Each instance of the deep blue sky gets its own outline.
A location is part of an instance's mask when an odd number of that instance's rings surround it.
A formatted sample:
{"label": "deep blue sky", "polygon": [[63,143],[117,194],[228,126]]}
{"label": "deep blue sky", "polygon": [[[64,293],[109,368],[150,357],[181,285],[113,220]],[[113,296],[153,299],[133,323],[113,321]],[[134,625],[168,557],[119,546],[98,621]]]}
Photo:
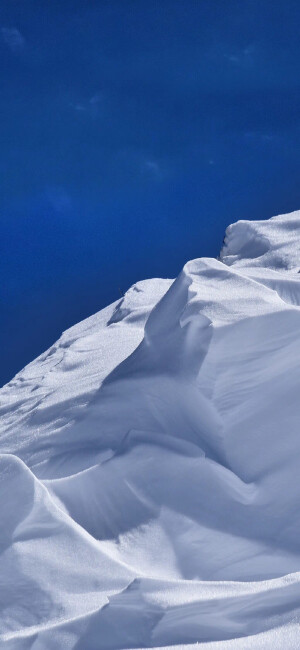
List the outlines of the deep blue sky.
{"label": "deep blue sky", "polygon": [[155,276],[175,277],[187,259],[218,254],[226,225],[240,218],[259,219],[300,208],[300,0],[9,0],[2,0],[0,7],[0,184],[0,216],[1,384],[51,344],[64,329],[118,298],[134,281]]}

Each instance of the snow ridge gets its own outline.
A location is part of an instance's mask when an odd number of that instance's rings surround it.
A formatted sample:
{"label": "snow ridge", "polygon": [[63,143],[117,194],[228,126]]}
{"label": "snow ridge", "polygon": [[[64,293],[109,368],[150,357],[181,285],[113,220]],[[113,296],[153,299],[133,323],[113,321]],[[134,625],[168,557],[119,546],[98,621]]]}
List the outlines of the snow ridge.
{"label": "snow ridge", "polygon": [[51,650],[58,647],[73,650],[115,650],[139,648],[278,649],[300,648],[299,442],[300,212],[257,222],[240,221],[228,227],[219,260],[202,258],[187,263],[176,280],[149,280],[135,284],[121,300],[66,331],[55,345],[30,364],[0,391],[0,500],[1,522],[0,549],[0,645],[6,650]]}

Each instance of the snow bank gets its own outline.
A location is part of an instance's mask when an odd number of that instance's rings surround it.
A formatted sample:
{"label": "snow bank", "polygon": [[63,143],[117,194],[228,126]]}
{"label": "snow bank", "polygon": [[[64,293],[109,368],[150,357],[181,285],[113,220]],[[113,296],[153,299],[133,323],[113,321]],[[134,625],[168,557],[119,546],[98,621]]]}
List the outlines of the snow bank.
{"label": "snow bank", "polygon": [[259,222],[240,221],[228,227],[219,260],[204,258],[188,262],[176,280],[150,280],[135,284],[121,300],[64,333],[58,342],[20,373],[0,391],[1,436],[0,441],[1,586],[0,595],[0,646],[9,650],[159,648],[271,649],[300,648],[299,606],[300,586],[299,518],[300,486],[299,390],[300,274],[300,212]]}

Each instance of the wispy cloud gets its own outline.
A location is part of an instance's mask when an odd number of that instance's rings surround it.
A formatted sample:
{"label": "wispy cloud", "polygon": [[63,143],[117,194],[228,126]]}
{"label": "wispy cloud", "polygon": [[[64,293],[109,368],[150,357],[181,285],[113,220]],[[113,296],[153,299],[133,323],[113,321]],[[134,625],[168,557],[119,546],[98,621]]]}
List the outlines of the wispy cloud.
{"label": "wispy cloud", "polygon": [[9,48],[12,53],[17,54],[23,50],[25,46],[25,40],[23,36],[20,31],[16,28],[12,27],[10,28],[6,27],[2,27],[0,32],[1,36],[1,41],[5,46]]}
{"label": "wispy cloud", "polygon": [[243,46],[225,41],[219,41],[213,40],[209,46],[205,56],[211,62],[219,66],[222,60],[228,65],[229,69],[239,69],[242,71],[250,70],[254,68],[262,57],[262,53],[260,45],[256,41],[245,43]]}
{"label": "wispy cloud", "polygon": [[86,111],[86,107],[82,104],[78,103],[75,104],[71,103],[70,105],[72,109],[73,109],[78,112],[84,112]]}
{"label": "wispy cloud", "polygon": [[224,56],[231,64],[241,66],[246,66],[246,67],[250,66],[254,63],[256,55],[256,48],[255,44],[251,44],[246,47],[229,52],[224,52]]}
{"label": "wispy cloud", "polygon": [[258,131],[252,130],[254,131],[247,131],[244,135],[245,138],[250,141],[258,141],[268,143],[268,142],[272,142],[279,137],[272,133]]}
{"label": "wispy cloud", "polygon": [[145,152],[132,148],[125,148],[117,151],[112,158],[112,166],[120,178],[129,180],[127,182],[144,182],[147,184],[158,183],[164,180],[169,174],[169,169],[167,168],[166,161],[152,157]]}
{"label": "wispy cloud", "polygon": [[104,98],[103,93],[98,92],[89,98],[89,99],[82,102],[71,103],[70,105],[72,109],[79,113],[84,113],[89,116],[94,118],[97,117],[100,111],[103,106]]}
{"label": "wispy cloud", "polygon": [[72,202],[70,197],[65,190],[61,187],[53,186],[55,187],[48,187],[45,192],[45,195],[47,202],[50,206],[56,213],[63,214],[69,213],[72,207]]}
{"label": "wispy cloud", "polygon": [[102,103],[103,99],[103,93],[97,92],[99,93],[94,94],[89,100],[89,104],[94,106],[99,104]]}
{"label": "wispy cloud", "polygon": [[160,165],[157,161],[153,160],[144,160],[141,165],[141,168],[142,172],[153,177],[157,179],[161,179],[163,175],[163,173]]}

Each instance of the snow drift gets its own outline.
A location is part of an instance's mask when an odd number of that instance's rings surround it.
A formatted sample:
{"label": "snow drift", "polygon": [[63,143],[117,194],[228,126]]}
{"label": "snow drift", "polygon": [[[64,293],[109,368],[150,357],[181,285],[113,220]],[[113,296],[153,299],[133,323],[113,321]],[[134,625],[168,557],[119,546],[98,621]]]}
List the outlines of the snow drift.
{"label": "snow drift", "polygon": [[135,284],[120,301],[65,332],[56,344],[30,364],[0,391],[1,436],[0,441],[0,645],[6,650],[83,650],[191,647],[223,649],[300,648],[300,438],[299,434],[300,334],[300,212],[258,222],[240,221],[228,227],[219,260],[203,258],[188,262],[176,280],[149,280]]}

